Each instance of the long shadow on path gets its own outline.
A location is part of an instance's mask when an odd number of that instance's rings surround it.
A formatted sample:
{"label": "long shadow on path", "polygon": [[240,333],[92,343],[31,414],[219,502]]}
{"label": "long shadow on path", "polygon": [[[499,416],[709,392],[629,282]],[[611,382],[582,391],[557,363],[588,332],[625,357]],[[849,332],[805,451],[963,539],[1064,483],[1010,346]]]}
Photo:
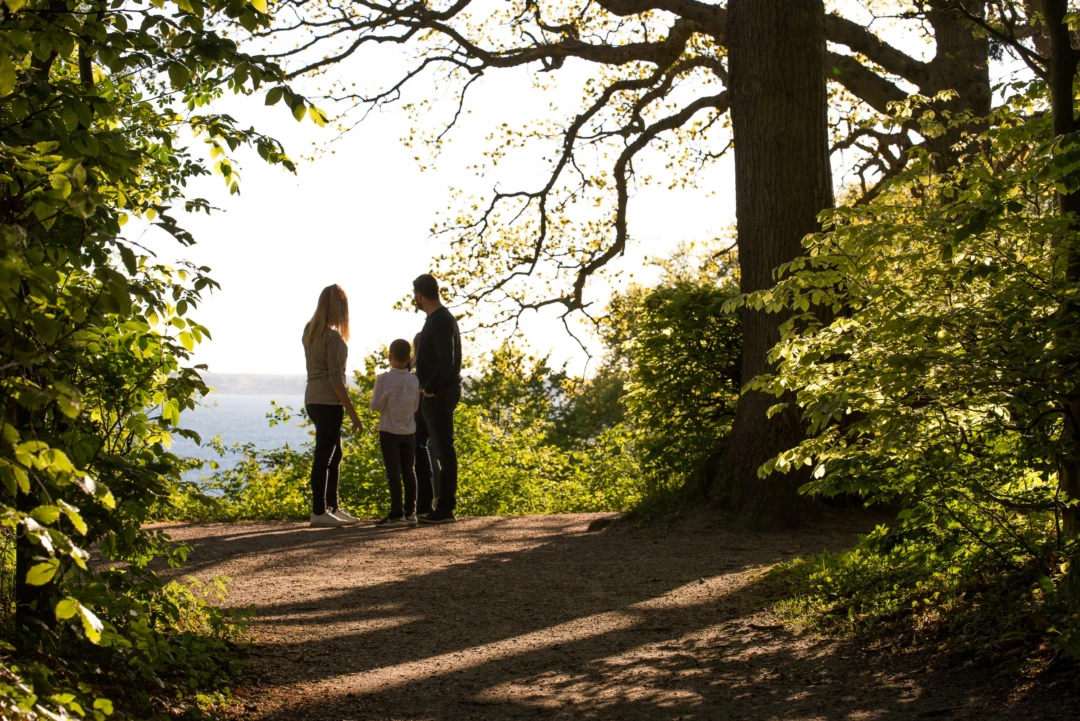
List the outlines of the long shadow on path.
{"label": "long shadow on path", "polygon": [[521,718],[684,719],[1039,718],[1022,698],[1006,705],[1008,689],[988,687],[979,674],[926,673],[914,658],[877,657],[848,644],[818,640],[780,628],[768,614],[768,592],[759,581],[760,568],[794,556],[851,544],[853,528],[788,535],[745,535],[705,528],[663,531],[617,528],[600,533],[585,532],[593,516],[468,519],[452,526],[388,532],[366,530],[314,531],[292,523],[173,528],[173,535],[193,545],[191,571],[232,576],[234,603],[256,605],[257,617],[252,655],[259,682],[247,698],[247,717],[266,719],[516,719]]}

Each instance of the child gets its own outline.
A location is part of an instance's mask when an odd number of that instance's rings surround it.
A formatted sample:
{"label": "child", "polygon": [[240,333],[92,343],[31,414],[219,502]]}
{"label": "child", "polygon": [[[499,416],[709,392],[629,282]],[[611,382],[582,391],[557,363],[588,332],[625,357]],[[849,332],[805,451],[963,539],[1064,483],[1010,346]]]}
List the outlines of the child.
{"label": "child", "polygon": [[[416,426],[414,417],[420,400],[419,380],[407,368],[411,355],[411,347],[407,340],[397,339],[389,345],[389,359],[391,370],[378,376],[374,387],[370,408],[380,413],[379,428],[380,444],[391,495],[391,508],[388,516],[376,522],[376,526],[387,528],[417,525],[416,512],[417,483],[414,466],[414,450]],[[404,479],[404,505],[402,499],[402,483]]]}

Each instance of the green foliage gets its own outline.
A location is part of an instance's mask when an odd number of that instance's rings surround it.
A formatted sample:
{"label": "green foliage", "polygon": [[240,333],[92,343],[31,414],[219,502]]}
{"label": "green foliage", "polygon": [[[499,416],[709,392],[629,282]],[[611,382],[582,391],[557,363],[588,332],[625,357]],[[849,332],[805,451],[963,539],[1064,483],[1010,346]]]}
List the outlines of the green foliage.
{"label": "green foliage", "polygon": [[[69,718],[124,718],[201,717],[225,707],[231,698],[227,680],[236,677],[241,669],[232,648],[243,636],[251,610],[233,616],[207,601],[222,602],[226,597],[224,576],[205,583],[190,577],[185,584],[175,581],[163,586],[151,583],[133,583],[123,574],[118,572],[81,591],[84,599],[99,597],[112,603],[97,622],[98,645],[81,647],[58,664],[51,656],[12,658],[12,646],[0,647],[0,717],[7,719]],[[56,604],[56,617],[66,625],[79,626],[89,635],[88,609],[70,596]],[[127,687],[123,699],[103,697],[97,687],[102,681]],[[138,617],[133,624],[123,617]]]}
{"label": "green foliage", "polygon": [[[173,434],[192,435],[178,428],[179,414],[208,390],[189,361],[193,347],[210,333],[190,316],[214,282],[205,267],[162,265],[122,235],[125,224],[136,216],[190,245],[193,239],[168,212],[178,202],[188,211],[210,210],[205,200],[184,197],[187,181],[212,170],[182,145],[181,138],[195,137],[233,193],[239,192],[238,175],[228,153],[249,145],[266,161],[293,168],[277,142],[208,109],[211,101],[226,92],[252,93],[264,82],[276,83],[294,110],[308,105],[285,86],[279,67],[240,51],[226,30],[235,23],[252,30],[269,22],[264,10],[239,0],[56,3],[44,0],[7,0],[0,17],[0,326],[0,405],[4,410],[0,440],[0,536],[15,543],[15,568],[4,558],[5,588],[15,591],[1,611],[4,636],[19,646],[19,658],[4,665],[0,704],[30,703],[21,716],[121,715],[150,713],[146,690],[179,673],[189,693],[216,685],[215,646],[206,646],[181,625],[186,613],[174,587],[163,586],[147,565],[156,556],[179,562],[184,550],[170,548],[164,533],[142,529],[150,508],[171,495],[184,464],[168,450]],[[124,689],[110,700],[79,678],[80,673],[102,686]],[[94,543],[106,563],[89,566],[87,549]]]}
{"label": "green foliage", "polygon": [[[811,465],[814,478],[802,491],[822,495],[845,493],[902,508],[895,523],[873,535],[859,552],[835,567],[850,574],[836,594],[854,598],[860,580],[870,585],[910,569],[908,581],[894,593],[867,592],[881,607],[856,613],[908,612],[907,601],[931,588],[953,603],[973,579],[1009,578],[1009,585],[1077,601],[1072,559],[1078,539],[1063,532],[1062,520],[1076,501],[1061,494],[1062,468],[1077,461],[1064,424],[1080,351],[1076,303],[1079,287],[1067,277],[1065,261],[1079,239],[1054,206],[1054,190],[1075,186],[1080,162],[1080,137],[1050,138],[1049,117],[1029,117],[1028,110],[1041,104],[1041,86],[1011,87],[1012,95],[960,164],[945,174],[935,173],[929,158],[921,158],[872,203],[839,209],[827,219],[829,231],[807,239],[808,257],[782,267],[779,285],[746,299],[757,308],[795,310],[771,356],[777,372],[751,381],[754,387],[780,396],[793,388],[808,425],[809,439],[763,466],[762,475]],[[1055,624],[1061,636],[1063,650],[1075,649],[1075,634]]]}
{"label": "green foliage", "polygon": [[1062,654],[1080,658],[1080,621],[1074,599],[1044,574],[1033,574],[1001,566],[993,556],[984,555],[968,563],[949,565],[932,542],[916,541],[896,543],[889,528],[879,527],[850,552],[822,555],[785,564],[770,571],[770,579],[796,591],[775,607],[780,616],[827,634],[852,633],[885,643],[938,648],[939,652],[996,665],[1011,662],[1021,665],[1024,672],[1037,673]]}
{"label": "green foliage", "polygon": [[[459,459],[458,513],[464,515],[507,515],[625,510],[635,507],[642,491],[633,435],[621,426],[612,427],[569,449],[551,440],[563,387],[563,373],[551,371],[544,359],[530,359],[511,346],[494,352],[469,383],[456,415],[455,436]],[[309,479],[312,445],[267,451],[248,445],[227,449],[218,441],[218,451],[240,454],[237,466],[208,476],[176,500],[175,510],[163,509],[177,518],[219,520],[301,518],[310,513]],[[377,415],[366,408],[380,361],[371,355],[365,373],[357,373],[353,397],[367,430],[358,434],[345,427],[339,492],[343,506],[356,515],[371,517],[384,516],[390,500],[376,433]],[[287,413],[277,407],[270,415],[273,423],[287,420]]]}
{"label": "green foliage", "polygon": [[658,263],[664,274],[655,287],[634,286],[614,296],[601,333],[608,351],[606,362],[593,384],[619,382],[618,404],[624,411],[619,420],[633,437],[633,446],[641,464],[644,487],[643,506],[637,509],[647,515],[679,508],[689,489],[712,476],[724,450],[724,442],[733,421],[740,381],[741,334],[737,315],[725,312],[724,305],[736,294],[736,271],[727,252],[701,254],[692,247],[683,247],[670,258]]}
{"label": "green foliage", "polygon": [[681,489],[711,467],[723,452],[724,440],[730,430],[738,395],[741,338],[737,316],[723,312],[723,306],[734,294],[732,286],[718,286],[714,280],[705,278],[693,281],[681,281],[652,290],[641,299],[636,322],[637,329],[630,351],[630,381],[624,401],[628,416],[638,438],[638,446],[649,477],[656,486],[655,494],[662,495],[665,489]]}
{"label": "green foliage", "polygon": [[585,379],[565,379],[562,388],[562,400],[557,409],[553,427],[549,437],[552,442],[568,451],[605,433],[625,423],[625,407],[622,402],[628,377],[624,369],[607,359],[593,377]]}

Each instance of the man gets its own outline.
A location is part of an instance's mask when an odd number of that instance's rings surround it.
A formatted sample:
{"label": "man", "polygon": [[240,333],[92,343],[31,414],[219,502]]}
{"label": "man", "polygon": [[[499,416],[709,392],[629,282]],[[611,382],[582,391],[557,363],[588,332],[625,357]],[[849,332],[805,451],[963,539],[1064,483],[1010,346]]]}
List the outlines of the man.
{"label": "man", "polygon": [[415,305],[427,315],[416,349],[416,372],[422,391],[421,412],[430,436],[428,443],[435,484],[439,490],[435,510],[418,518],[419,522],[431,524],[450,523],[456,520],[455,515],[458,465],[454,441],[454,412],[461,397],[461,346],[459,329],[455,317],[442,304],[436,279],[428,274],[422,274],[413,281]]}

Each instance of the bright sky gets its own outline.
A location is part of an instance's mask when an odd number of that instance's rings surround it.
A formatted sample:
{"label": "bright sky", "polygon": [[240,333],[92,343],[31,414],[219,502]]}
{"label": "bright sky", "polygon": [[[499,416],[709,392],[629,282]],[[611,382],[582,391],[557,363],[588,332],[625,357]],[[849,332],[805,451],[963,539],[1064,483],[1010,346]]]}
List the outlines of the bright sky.
{"label": "bright sky", "polygon": [[[580,109],[581,85],[590,69],[571,60],[556,76],[554,88],[542,93],[532,87],[529,68],[488,73],[470,92],[468,109],[435,168],[423,172],[401,140],[410,123],[400,106],[372,116],[330,147],[331,153],[300,164],[297,175],[264,165],[254,153],[240,154],[241,196],[228,196],[219,177],[202,179],[191,186],[191,194],[206,197],[223,212],[182,218],[199,242],[195,247],[183,249],[163,233],[151,228],[138,239],[168,263],[182,257],[210,267],[221,287],[192,315],[209,328],[215,340],[197,348],[196,360],[218,373],[300,374],[304,367],[300,334],[324,285],[339,283],[349,295],[352,320],[350,368],[360,368],[364,355],[398,337],[411,338],[423,323],[420,314],[392,310],[394,303],[410,292],[413,277],[430,269],[431,259],[445,250],[445,241],[429,235],[439,211],[453,210],[452,190],[461,188],[467,195],[489,192],[494,182],[532,189],[541,183],[529,158],[516,156],[498,168],[499,177],[476,178],[468,166],[480,160],[487,134],[504,122],[519,127],[556,109],[557,117],[570,117]],[[734,222],[734,179],[730,156],[709,170],[698,191],[672,191],[657,185],[636,191],[630,207],[631,246],[611,267],[642,281],[655,276],[644,259],[667,256],[683,242],[723,237]],[[335,137],[332,129],[294,121],[283,103],[268,109],[260,92],[255,98],[230,98],[218,108],[282,141],[294,159]],[[553,311],[524,318],[522,338],[535,352],[550,353],[556,362],[570,361],[569,371],[585,371],[585,357]],[[339,72],[369,86],[373,77],[390,77],[399,59],[385,54],[345,66]],[[910,32],[891,39],[912,52],[926,51],[922,41]],[[473,339],[465,351],[474,355],[497,340],[489,337]],[[418,82],[410,100],[443,92]],[[601,307],[607,290],[599,286],[593,292]],[[445,116],[449,104],[441,103],[432,122]]]}
{"label": "bright sky", "polygon": [[[446,249],[444,240],[430,237],[437,213],[452,207],[451,192],[455,187],[478,193],[490,188],[492,179],[477,179],[466,167],[481,157],[487,133],[503,122],[522,124],[547,110],[549,101],[576,107],[580,74],[565,73],[569,80],[553,93],[534,92],[524,70],[492,74],[470,91],[471,114],[462,121],[436,168],[421,171],[412,151],[399,142],[409,123],[399,108],[376,114],[332,145],[330,152],[315,160],[300,163],[297,174],[264,165],[253,152],[241,156],[241,196],[228,196],[219,175],[192,183],[190,194],[207,198],[223,211],[211,215],[180,216],[199,244],[183,249],[163,232],[150,228],[139,240],[167,263],[182,257],[210,267],[221,286],[192,316],[211,330],[214,340],[198,348],[196,360],[221,373],[303,373],[302,327],[313,312],[320,289],[336,282],[349,294],[352,323],[350,368],[360,368],[364,354],[398,337],[411,338],[423,323],[420,314],[392,310],[394,303],[410,292],[413,277],[430,269],[432,258]],[[632,201],[631,224],[635,242],[616,267],[646,278],[645,256],[666,256],[682,241],[716,237],[734,221],[734,189],[729,159],[716,169],[711,193],[645,189]],[[221,108],[283,142],[292,157],[309,152],[311,142],[325,143],[336,135],[331,129],[294,121],[284,104],[267,108],[260,93],[257,98],[230,98]],[[574,362],[573,370],[584,370],[584,357],[554,312],[525,319],[522,335],[534,350]],[[521,171],[509,163],[502,180],[510,183]],[[473,341],[473,353],[495,341],[479,337]]]}

